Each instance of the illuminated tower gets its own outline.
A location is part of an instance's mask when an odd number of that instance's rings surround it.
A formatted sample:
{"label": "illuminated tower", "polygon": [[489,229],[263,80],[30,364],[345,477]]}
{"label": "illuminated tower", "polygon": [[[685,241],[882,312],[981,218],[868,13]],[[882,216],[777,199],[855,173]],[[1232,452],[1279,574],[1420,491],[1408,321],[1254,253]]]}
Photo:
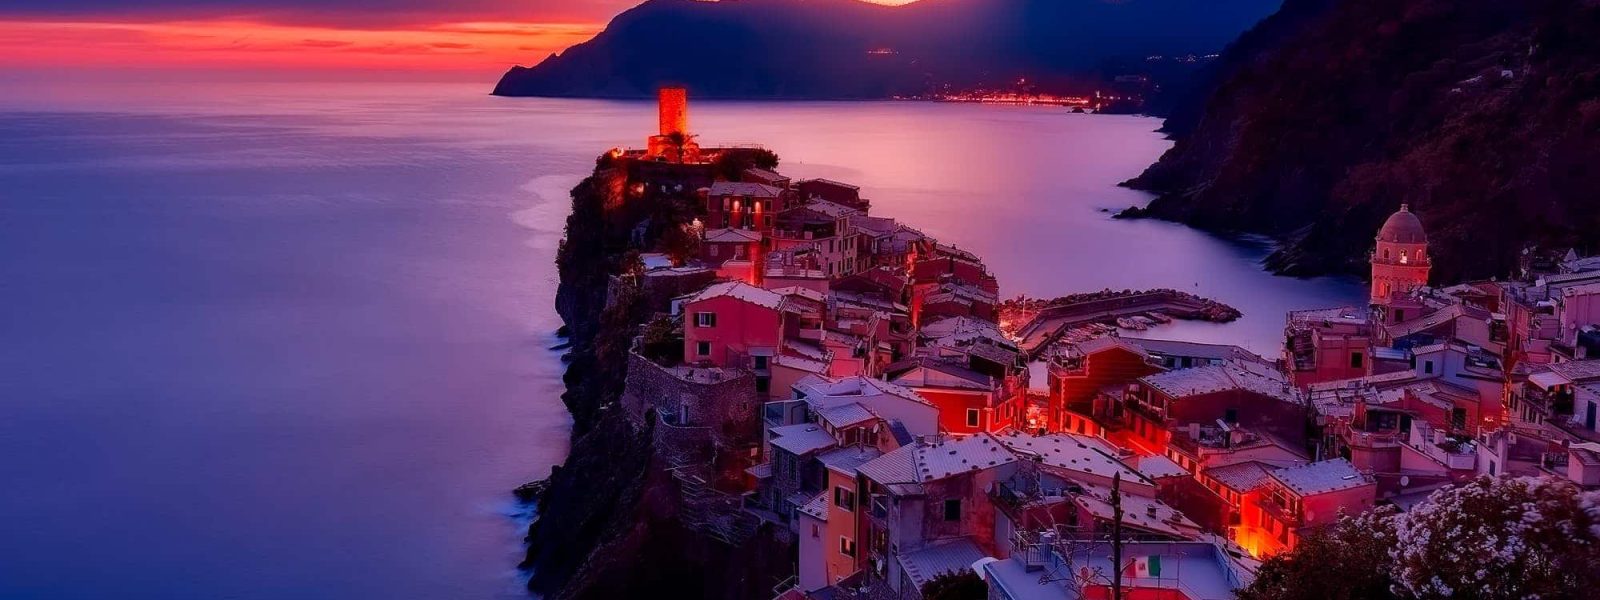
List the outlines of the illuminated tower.
{"label": "illuminated tower", "polygon": [[1371,256],[1371,303],[1375,305],[1387,305],[1397,296],[1402,296],[1419,287],[1427,285],[1431,263],[1427,251],[1427,238],[1419,218],[1408,210],[1407,204],[1402,204],[1399,209],[1387,219],[1376,237],[1376,246]]}
{"label": "illuminated tower", "polygon": [[688,132],[688,102],[686,89],[682,87],[670,86],[658,89],[658,109],[659,133],[648,138],[648,155],[658,160],[674,162],[694,162],[699,160],[699,147],[693,140],[693,135]]}
{"label": "illuminated tower", "polygon": [[659,135],[668,136],[675,134],[688,135],[688,121],[687,90],[682,87],[661,87],[658,92]]}

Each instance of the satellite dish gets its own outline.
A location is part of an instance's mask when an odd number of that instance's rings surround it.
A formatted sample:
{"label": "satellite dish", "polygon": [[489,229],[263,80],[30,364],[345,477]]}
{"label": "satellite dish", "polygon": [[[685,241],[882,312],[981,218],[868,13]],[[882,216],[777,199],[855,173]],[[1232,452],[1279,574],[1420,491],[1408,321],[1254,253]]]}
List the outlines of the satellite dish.
{"label": "satellite dish", "polygon": [[1399,480],[1399,485],[1402,487],[1406,487],[1410,484],[1409,476],[1405,475],[1402,475]]}

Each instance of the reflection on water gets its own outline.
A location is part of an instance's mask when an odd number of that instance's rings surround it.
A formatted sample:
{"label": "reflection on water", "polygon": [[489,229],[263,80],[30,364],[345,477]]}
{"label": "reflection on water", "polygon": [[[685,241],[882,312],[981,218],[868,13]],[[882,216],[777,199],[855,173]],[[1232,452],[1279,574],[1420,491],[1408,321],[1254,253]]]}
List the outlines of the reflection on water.
{"label": "reflection on water", "polygon": [[[0,596],[51,598],[394,598],[515,597],[521,533],[507,491],[544,473],[565,453],[567,429],[552,335],[553,253],[567,208],[565,195],[606,147],[642,143],[655,118],[647,103],[492,98],[473,86],[311,86],[233,84],[225,87],[35,87],[0,96],[0,339],[0,481],[0,540]],[[1224,242],[1168,223],[1112,221],[1101,211],[1144,202],[1141,194],[1114,187],[1168,147],[1148,118],[1072,115],[1049,109],[906,103],[699,103],[693,106],[692,125],[705,142],[762,142],[779,152],[793,177],[823,176],[860,183],[877,209],[986,257],[1006,293],[1043,296],[1110,287],[1177,287],[1216,297],[1243,309],[1247,318],[1234,325],[1181,324],[1154,331],[1275,352],[1284,310],[1360,300],[1351,281],[1270,278],[1255,267],[1265,249]]]}

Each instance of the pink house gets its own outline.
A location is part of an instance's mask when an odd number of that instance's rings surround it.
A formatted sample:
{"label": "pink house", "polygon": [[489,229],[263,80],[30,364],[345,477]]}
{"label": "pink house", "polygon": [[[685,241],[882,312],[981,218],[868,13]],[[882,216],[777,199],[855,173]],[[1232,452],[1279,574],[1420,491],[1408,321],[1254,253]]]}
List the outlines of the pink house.
{"label": "pink house", "polygon": [[751,368],[760,376],[770,368],[769,362],[782,345],[784,295],[741,282],[724,282],[712,285],[684,300],[682,307],[684,323],[684,354],[686,362],[721,367]]}

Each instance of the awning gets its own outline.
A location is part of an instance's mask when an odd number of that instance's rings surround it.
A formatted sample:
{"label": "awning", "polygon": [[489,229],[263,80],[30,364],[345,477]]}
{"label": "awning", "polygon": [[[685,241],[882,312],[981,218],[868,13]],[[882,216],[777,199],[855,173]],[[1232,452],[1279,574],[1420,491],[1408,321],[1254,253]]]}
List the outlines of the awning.
{"label": "awning", "polygon": [[1542,389],[1549,389],[1557,386],[1568,385],[1572,382],[1560,374],[1553,371],[1544,371],[1530,376],[1529,381]]}

